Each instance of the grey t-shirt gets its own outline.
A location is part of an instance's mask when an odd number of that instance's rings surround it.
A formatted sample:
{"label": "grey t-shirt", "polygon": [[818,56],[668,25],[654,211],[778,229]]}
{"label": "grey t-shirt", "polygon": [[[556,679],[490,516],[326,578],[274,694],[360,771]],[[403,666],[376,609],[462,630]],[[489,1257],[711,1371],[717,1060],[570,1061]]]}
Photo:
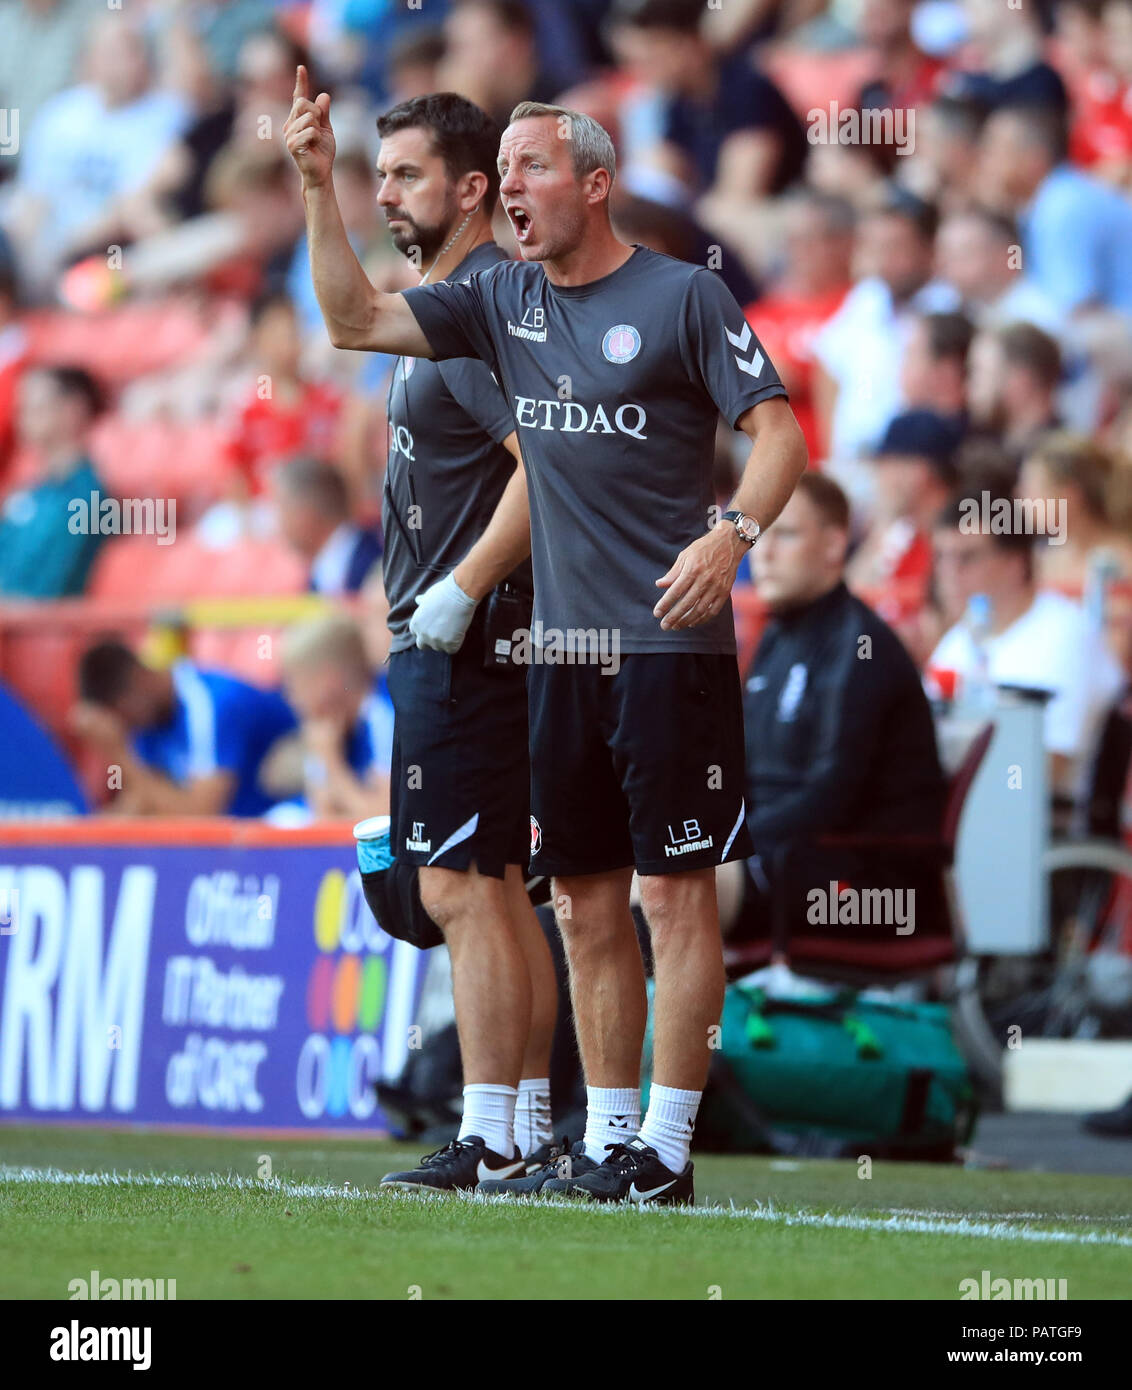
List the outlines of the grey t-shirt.
{"label": "grey t-shirt", "polygon": [[617,271],[585,286],[556,287],[537,263],[506,261],[459,281],[407,290],[404,295],[438,359],[474,355],[489,364],[512,406],[527,474],[531,514],[536,628],[559,631],[614,630],[622,652],[680,651],[733,653],[735,645],[730,603],[708,623],[689,629],[663,632],[652,610],[662,593],[654,582],[668,571],[680,551],[709,529],[715,432],[720,412],[733,427],[751,405],[787,393],[731,294],[712,271],[639,247]]}
{"label": "grey t-shirt", "polygon": [[[443,362],[401,357],[394,366],[388,399],[389,440],[383,502],[384,582],[390,606],[389,619],[393,652],[415,645],[409,627],[417,595],[452,570],[484,530],[516,465],[501,442],[516,429],[510,407],[486,364],[469,357]],[[507,259],[496,243],[486,243],[474,249],[452,272],[453,277],[469,275]],[[525,567],[525,588],[531,585],[529,565]],[[523,583],[523,569],[511,578]]]}

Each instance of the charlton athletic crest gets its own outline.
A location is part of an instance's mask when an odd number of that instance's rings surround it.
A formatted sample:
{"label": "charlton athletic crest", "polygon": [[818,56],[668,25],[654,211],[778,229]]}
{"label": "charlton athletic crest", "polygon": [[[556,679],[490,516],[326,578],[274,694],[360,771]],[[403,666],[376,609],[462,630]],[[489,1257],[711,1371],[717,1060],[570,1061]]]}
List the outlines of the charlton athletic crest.
{"label": "charlton athletic crest", "polygon": [[540,824],[532,814],[530,818],[531,842],[531,854],[532,858],[538,853],[541,847],[542,834]]}
{"label": "charlton athletic crest", "polygon": [[634,326],[622,324],[610,328],[602,341],[602,351],[606,359],[615,364],[624,364],[633,359],[641,348],[641,336]]}

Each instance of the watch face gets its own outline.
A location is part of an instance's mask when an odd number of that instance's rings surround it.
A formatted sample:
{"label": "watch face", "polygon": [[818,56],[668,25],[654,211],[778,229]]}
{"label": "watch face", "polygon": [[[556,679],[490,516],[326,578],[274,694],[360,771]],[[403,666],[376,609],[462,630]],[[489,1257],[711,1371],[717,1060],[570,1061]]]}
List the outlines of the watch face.
{"label": "watch face", "polygon": [[749,516],[744,516],[737,522],[737,527],[743,539],[752,544],[756,541],[760,533],[759,523]]}

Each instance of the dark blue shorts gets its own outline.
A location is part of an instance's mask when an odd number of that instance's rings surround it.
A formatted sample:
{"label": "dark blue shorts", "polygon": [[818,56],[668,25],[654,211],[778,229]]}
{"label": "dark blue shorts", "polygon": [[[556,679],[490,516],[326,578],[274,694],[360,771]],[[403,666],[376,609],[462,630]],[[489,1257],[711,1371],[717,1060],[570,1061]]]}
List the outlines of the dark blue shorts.
{"label": "dark blue shorts", "polygon": [[559,875],[596,873],[633,865],[641,874],[664,874],[712,866],[754,853],[745,822],[745,756],[740,682],[734,655],[676,652],[623,654],[617,674],[606,675],[601,664],[533,665],[529,673],[532,775],[532,872]]}
{"label": "dark blue shorts", "polygon": [[391,783],[391,847],[398,860],[462,871],[475,864],[481,874],[502,879],[507,864],[527,865],[530,850],[527,709],[524,666],[484,669],[482,634],[478,621],[455,656],[415,647],[390,655],[388,685],[395,711]]}

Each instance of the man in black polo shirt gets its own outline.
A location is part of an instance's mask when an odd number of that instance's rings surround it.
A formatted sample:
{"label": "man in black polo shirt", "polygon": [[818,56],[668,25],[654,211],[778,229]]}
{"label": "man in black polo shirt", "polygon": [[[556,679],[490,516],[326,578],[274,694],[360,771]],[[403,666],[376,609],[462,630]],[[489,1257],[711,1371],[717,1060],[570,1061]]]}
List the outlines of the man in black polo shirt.
{"label": "man in black polo shirt", "polygon": [[[689,1202],[694,1198],[689,1146],[722,1004],[723,969],[714,876],[718,863],[751,853],[744,825],[741,711],[729,593],[741,558],[785,503],[805,464],[805,445],[780,383],[733,298],[713,272],[617,241],[607,211],[616,161],[607,132],[583,114],[526,102],[517,107],[499,145],[500,191],[523,256],[454,282],[391,295],[375,292],[346,244],[329,187],[329,97],[312,103],[299,91],[287,140],[302,173],[315,285],[333,342],[340,346],[447,358],[473,356],[488,363],[513,407],[526,469],[535,593],[529,687],[532,763],[532,866],[553,874],[588,1088],[588,1121],[570,1176],[532,1175],[522,1187],[598,1200]],[[645,979],[628,901],[634,865],[650,927],[655,967],[655,1068],[648,1115],[640,1122],[640,1063],[646,1012]],[[715,515],[711,481],[718,414],[752,439],[751,458],[728,513]],[[458,597],[430,591],[423,597],[445,629]]]}
{"label": "man in black polo shirt", "polygon": [[[809,910],[809,892],[850,876],[849,867],[883,873],[881,855],[862,865],[845,853],[822,850],[816,842],[827,834],[937,835],[946,794],[931,714],[916,667],[897,636],[875,612],[849,592],[842,578],[851,522],[847,500],[835,481],[807,472],[773,528],[755,552],[753,566],[758,591],[774,614],[757,651],[744,696],[747,759],[748,825],[754,847],[740,922],[724,924],[742,937],[769,934],[775,895],[800,890],[790,912]],[[787,955],[788,940],[774,943]]]}

